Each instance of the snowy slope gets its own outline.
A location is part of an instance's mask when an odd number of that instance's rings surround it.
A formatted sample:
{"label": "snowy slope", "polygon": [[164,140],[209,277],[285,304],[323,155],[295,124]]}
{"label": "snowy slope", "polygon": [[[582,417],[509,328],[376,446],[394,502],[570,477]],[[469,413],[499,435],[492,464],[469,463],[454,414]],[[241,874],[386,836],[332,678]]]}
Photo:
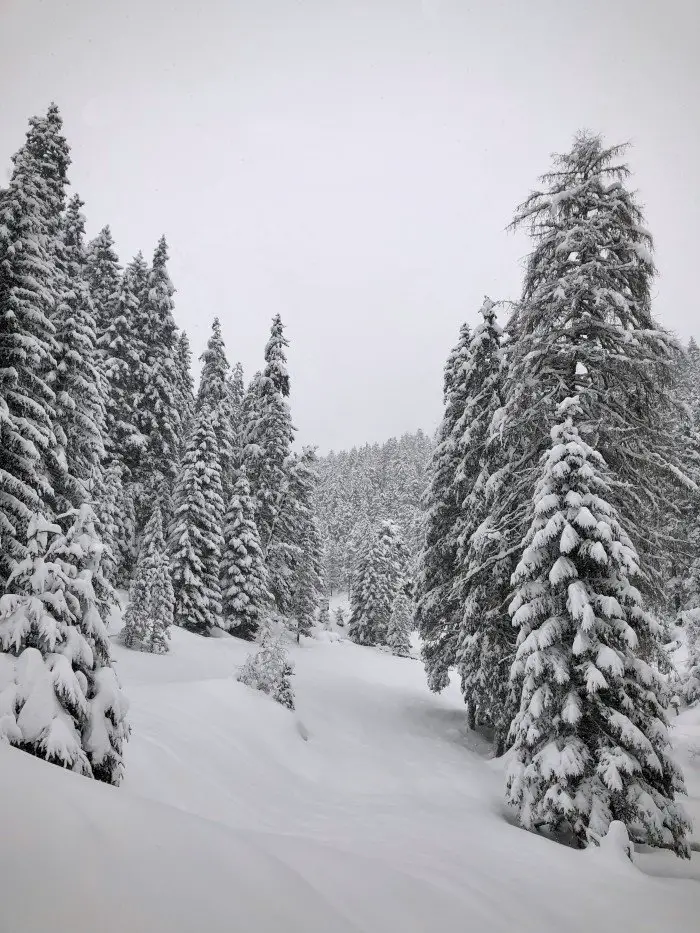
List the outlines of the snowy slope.
{"label": "snowy slope", "polygon": [[[251,647],[229,637],[206,640],[175,629],[169,656],[142,655],[114,645],[118,668],[132,705],[133,736],[127,752],[127,778],[121,790],[98,786],[11,750],[0,749],[0,800],[19,800],[8,817],[21,854],[12,856],[0,845],[0,903],[9,896],[15,915],[0,931],[167,930],[343,931],[420,933],[435,930],[547,933],[595,931],[695,931],[700,913],[700,856],[689,864],[664,853],[641,854],[635,866],[604,850],[572,851],[508,825],[502,811],[502,774],[479,739],[465,730],[463,707],[456,688],[437,698],[427,692],[420,663],[336,640],[305,640],[293,652],[298,709],[294,714],[237,683],[231,676]],[[45,859],[59,906],[50,926],[42,923],[40,902],[23,904],[13,885],[32,884],[27,866]],[[76,896],[96,910],[103,892],[120,922],[71,925],[70,900]],[[690,770],[700,764],[693,756],[695,720],[685,713],[682,754]],[[73,857],[83,872],[64,890]],[[700,768],[690,785],[699,794]]]}

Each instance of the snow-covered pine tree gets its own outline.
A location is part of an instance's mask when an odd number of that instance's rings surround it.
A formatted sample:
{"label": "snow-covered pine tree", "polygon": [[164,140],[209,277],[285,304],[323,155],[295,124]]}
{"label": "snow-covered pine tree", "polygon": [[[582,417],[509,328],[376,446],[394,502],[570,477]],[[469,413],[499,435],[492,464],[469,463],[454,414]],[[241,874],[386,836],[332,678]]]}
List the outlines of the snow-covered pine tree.
{"label": "snow-covered pine tree", "polygon": [[291,615],[295,622],[295,631],[298,643],[302,634],[309,635],[313,628],[316,612],[323,597],[323,556],[321,535],[316,517],[311,514],[301,525],[301,535],[299,542],[301,553],[294,567],[294,578],[291,601]]}
{"label": "snow-covered pine tree", "polygon": [[359,559],[350,596],[351,606],[351,614],[349,624],[349,637],[358,644],[367,645],[385,644],[392,607],[396,593],[396,571],[395,564],[388,550],[385,538],[381,537],[377,530],[372,530],[366,543],[364,552]]}
{"label": "snow-covered pine tree", "polygon": [[99,344],[103,335],[116,317],[118,296],[121,283],[121,269],[109,226],[105,226],[88,245],[86,259],[86,278],[90,289],[96,324],[96,336]]}
{"label": "snow-covered pine tree", "polygon": [[129,603],[124,615],[123,641],[127,647],[135,647],[154,653],[166,653],[169,649],[170,627],[173,623],[175,598],[170,576],[160,510],[157,504],[145,528],[133,577],[129,591]]}
{"label": "snow-covered pine tree", "polygon": [[294,694],[291,681],[294,671],[294,667],[282,643],[279,630],[280,624],[274,620],[268,620],[263,627],[260,638],[260,645],[256,653],[249,656],[241,667],[238,676],[239,682],[268,695],[282,705],[291,710],[295,707]]}
{"label": "snow-covered pine tree", "polygon": [[140,313],[146,348],[146,381],[141,390],[136,415],[138,431],[147,438],[141,459],[139,498],[137,516],[140,525],[144,524],[155,494],[164,478],[172,483],[178,471],[182,440],[182,414],[179,410],[178,337],[173,315],[173,288],[167,269],[168,252],[165,238],[161,237],[155,251],[152,266],[148,274],[147,289]]}
{"label": "snow-covered pine tree", "polygon": [[410,634],[413,628],[413,607],[409,599],[404,592],[398,591],[393,603],[387,633],[387,643],[394,655],[401,657],[410,657]]}
{"label": "snow-covered pine tree", "polygon": [[100,523],[100,532],[105,549],[102,561],[102,569],[105,577],[112,586],[126,586],[134,563],[135,551],[135,522],[133,506],[128,487],[123,484],[123,470],[119,460],[111,460],[105,465],[95,492],[96,509]]}
{"label": "snow-covered pine tree", "polygon": [[528,227],[534,240],[521,299],[508,326],[510,365],[504,436],[519,468],[500,504],[505,521],[513,521],[531,495],[532,477],[552,426],[552,403],[571,393],[576,366],[588,373],[590,388],[581,399],[587,424],[596,425],[595,445],[617,480],[611,494],[623,524],[636,543],[644,568],[645,589],[655,582],[657,591],[663,587],[657,573],[669,554],[665,530],[668,503],[675,501],[671,485],[683,486],[685,469],[675,434],[675,374],[681,355],[675,340],[652,317],[650,291],[654,273],[652,242],[635,196],[624,186],[630,170],[621,160],[625,147],[605,147],[600,137],[581,132],[569,153],[555,157],[555,169],[544,176],[542,189],[534,192],[516,212],[514,227]]}
{"label": "snow-covered pine tree", "polygon": [[211,407],[214,420],[213,425],[219,448],[222,476],[222,484],[225,500],[231,496],[235,467],[237,440],[235,429],[233,403],[229,382],[229,364],[226,357],[219,319],[215,317],[212,327],[212,333],[208,341],[206,349],[200,358],[203,363],[196,403],[197,411],[206,403]]}
{"label": "snow-covered pine tree", "polygon": [[337,626],[341,628],[345,626],[345,613],[342,606],[338,606],[335,611],[335,621]]}
{"label": "snow-covered pine tree", "polygon": [[424,497],[425,519],[425,541],[419,558],[416,582],[416,622],[422,641],[422,656],[430,689],[438,692],[448,685],[450,667],[456,663],[460,610],[454,587],[457,571],[458,541],[465,495],[458,478],[463,453],[460,447],[463,433],[463,417],[467,395],[467,377],[471,338],[469,327],[465,322],[460,329],[459,338],[445,365],[443,391],[444,415],[437,434],[436,443],[429,467],[429,485]]}
{"label": "snow-covered pine tree", "polygon": [[106,386],[98,364],[95,328],[95,314],[86,277],[86,257],[84,245],[84,218],[81,212],[82,202],[76,194],[70,201],[62,221],[57,252],[59,292],[52,318],[55,328],[55,348],[56,370],[51,374],[50,383],[55,394],[54,425],[59,451],[53,484],[59,510],[64,510],[93,497],[96,485],[99,481],[104,448]]}
{"label": "snow-covered pine tree", "polygon": [[254,515],[254,505],[244,468],[240,467],[225,517],[223,554],[221,562],[221,582],[223,617],[222,628],[239,637],[252,640],[257,632],[261,619],[272,603],[272,596],[269,591],[268,576]]}
{"label": "snow-covered pine tree", "polygon": [[46,380],[55,369],[53,326],[50,320],[55,304],[57,270],[54,245],[60,219],[56,193],[64,186],[66,164],[46,158],[47,151],[53,148],[51,137],[57,121],[36,117],[31,119],[25,144],[13,158],[14,169],[0,203],[0,415],[0,590],[5,583],[16,562],[26,556],[27,528],[30,516],[51,493],[45,464],[53,455],[55,440],[52,422],[54,395]]}
{"label": "snow-covered pine tree", "polygon": [[286,467],[294,436],[294,429],[287,399],[289,395],[289,378],[284,350],[288,343],[284,335],[281,319],[278,314],[273,320],[270,338],[265,349],[266,366],[262,374],[257,374],[248,390],[244,404],[246,418],[243,457],[252,492],[256,500],[256,520],[263,549],[266,556],[273,543],[280,514],[280,506],[285,495],[288,478]]}
{"label": "snow-covered pine tree", "polygon": [[700,608],[696,608],[685,614],[687,654],[687,660],[684,684],[684,699],[689,705],[700,701]]}
{"label": "snow-covered pine tree", "polygon": [[177,372],[177,389],[178,407],[181,414],[181,446],[184,447],[185,440],[190,433],[194,409],[194,383],[192,375],[192,355],[188,335],[183,331],[179,334],[176,354]]}
{"label": "snow-covered pine tree", "polygon": [[468,706],[470,727],[485,726],[493,728],[497,753],[502,752],[514,711],[509,700],[509,668],[513,658],[515,637],[506,612],[514,561],[508,554],[514,544],[492,519],[492,511],[497,507],[504,481],[504,454],[498,434],[498,418],[502,412],[505,365],[495,303],[486,297],[480,311],[482,321],[473,331],[464,365],[464,410],[457,427],[460,459],[456,482],[465,497],[457,520],[458,544],[452,599],[457,601],[462,614],[457,633],[456,665],[459,670],[463,695]]}
{"label": "snow-covered pine tree", "polygon": [[168,545],[175,598],[174,623],[202,635],[207,635],[212,627],[221,624],[220,562],[223,547],[222,518],[224,514],[218,446],[212,425],[212,412],[209,405],[204,405],[197,414],[173,490],[172,512],[168,532]]}
{"label": "snow-covered pine tree", "polygon": [[508,776],[508,797],[524,827],[570,833],[580,846],[605,834],[612,819],[624,822],[634,840],[673,848],[678,855],[689,855],[685,834],[690,826],[675,795],[684,791],[682,775],[671,756],[665,710],[667,689],[653,663],[658,651],[658,626],[645,610],[633,579],[639,575],[638,556],[610,500],[611,482],[607,464],[583,437],[591,431],[578,396],[566,398],[558,407],[549,450],[542,457],[525,549],[512,579],[516,590],[509,610],[518,631],[518,648],[511,675],[520,707],[512,726],[514,752]]}
{"label": "snow-covered pine tree", "polygon": [[137,330],[137,321],[140,311],[133,269],[129,265],[121,278],[116,295],[110,309],[113,316],[105,326],[98,342],[101,367],[107,382],[105,445],[110,457],[119,459],[125,470],[127,479],[138,476],[141,457],[146,438],[139,431],[136,425],[137,412],[143,387],[147,379],[146,360],[146,348]]}
{"label": "snow-covered pine tree", "polygon": [[410,589],[409,572],[409,557],[405,542],[397,523],[390,519],[385,519],[380,522],[378,532],[380,539],[383,543],[391,568],[391,584],[393,591],[406,590]]}
{"label": "snow-covered pine tree", "polygon": [[321,600],[319,610],[318,622],[321,629],[330,630],[331,627],[330,610],[328,599],[324,596]]}
{"label": "snow-covered pine tree", "polygon": [[0,690],[3,695],[3,734],[12,744],[37,756],[108,783],[119,784],[123,773],[122,750],[130,730],[125,720],[127,706],[111,663],[105,620],[114,596],[100,573],[102,546],[95,528],[95,518],[89,505],[83,504],[75,514],[67,534],[36,512],[29,521],[27,556],[16,565],[4,596],[0,597]]}

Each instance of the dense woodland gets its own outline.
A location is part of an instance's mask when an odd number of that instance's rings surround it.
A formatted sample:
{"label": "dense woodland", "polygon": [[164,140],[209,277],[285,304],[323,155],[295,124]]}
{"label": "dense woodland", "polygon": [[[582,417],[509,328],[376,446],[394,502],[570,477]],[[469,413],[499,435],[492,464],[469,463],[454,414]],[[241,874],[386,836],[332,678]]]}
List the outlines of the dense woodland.
{"label": "dense woodland", "polygon": [[[0,737],[27,752],[110,784],[121,782],[129,711],[111,662],[108,626],[118,589],[129,591],[121,640],[133,650],[166,653],[173,624],[204,637],[223,632],[258,643],[239,678],[293,709],[292,670],[283,642],[329,625],[327,597],[332,590],[350,590],[351,617],[334,619],[355,642],[407,657],[417,628],[429,687],[440,692],[455,671],[462,686],[469,726],[492,738],[497,755],[509,750],[506,797],[521,825],[584,847],[604,835],[612,819],[624,822],[633,839],[688,854],[682,775],[671,754],[667,727],[675,703],[700,700],[700,352],[693,342],[686,352],[652,317],[653,242],[629,182],[624,150],[582,133],[516,212],[513,224],[528,231],[532,244],[520,297],[508,304],[485,299],[474,326],[463,324],[444,371],[444,415],[434,440],[421,433],[318,458],[312,448],[295,449],[283,321],[275,315],[258,371],[246,385],[241,365],[231,365],[215,318],[195,390],[188,337],[177,327],[166,240],[122,265],[108,227],[87,243],[80,197],[68,195],[69,148],[57,107],[33,119],[0,199]],[[681,625],[689,655],[686,677],[678,682],[669,655],[675,624]]]}

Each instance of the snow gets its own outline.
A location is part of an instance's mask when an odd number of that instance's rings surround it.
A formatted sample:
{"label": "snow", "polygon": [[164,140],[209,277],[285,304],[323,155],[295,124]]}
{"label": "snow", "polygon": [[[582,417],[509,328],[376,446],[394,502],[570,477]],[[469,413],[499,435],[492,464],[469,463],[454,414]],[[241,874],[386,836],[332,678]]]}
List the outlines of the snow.
{"label": "snow", "polygon": [[[619,842],[580,853],[510,825],[502,802],[504,762],[490,759],[488,743],[466,729],[464,708],[456,682],[437,697],[428,692],[420,662],[327,636],[290,645],[297,705],[295,713],[237,682],[235,673],[250,651],[251,644],[226,636],[208,640],[175,627],[168,655],[129,651],[112,638],[116,667],[130,702],[132,737],[126,749],[126,775],[121,789],[98,784],[0,744],[0,799],[13,801],[0,814],[0,929],[21,933],[51,929],[54,933],[234,931],[328,933],[425,933],[436,929],[514,933],[555,933],[693,931],[700,911],[700,856],[688,863],[664,852],[636,852],[634,864],[619,855]],[[700,710],[689,710],[680,717],[676,730],[698,826],[700,816]],[[331,600],[331,614],[343,596]]]}

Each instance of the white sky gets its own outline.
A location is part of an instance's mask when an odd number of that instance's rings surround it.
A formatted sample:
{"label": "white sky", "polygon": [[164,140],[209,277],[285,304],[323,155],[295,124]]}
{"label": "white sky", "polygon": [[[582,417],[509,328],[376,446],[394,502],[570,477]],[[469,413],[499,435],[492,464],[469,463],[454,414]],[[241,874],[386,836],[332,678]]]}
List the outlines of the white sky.
{"label": "white sky", "polygon": [[657,317],[684,338],[696,333],[700,150],[700,0],[237,0],[0,0],[0,182],[24,136],[27,118],[55,99],[62,111],[73,156],[71,182],[86,202],[89,234],[109,222],[124,261],[140,247],[149,255],[161,231],[169,238],[178,324],[188,331],[197,356],[203,348],[213,316],[220,316],[231,362],[242,360],[248,377],[259,367],[271,317],[279,310],[288,329],[293,415],[302,441],[336,449],[422,427],[431,432],[440,416],[442,366],[463,319],[474,321],[484,293],[495,299],[517,297],[526,239],[504,232],[513,212],[549,165],[549,153],[567,148],[576,129],[586,125],[613,142],[632,140],[630,159],[658,250]]}

